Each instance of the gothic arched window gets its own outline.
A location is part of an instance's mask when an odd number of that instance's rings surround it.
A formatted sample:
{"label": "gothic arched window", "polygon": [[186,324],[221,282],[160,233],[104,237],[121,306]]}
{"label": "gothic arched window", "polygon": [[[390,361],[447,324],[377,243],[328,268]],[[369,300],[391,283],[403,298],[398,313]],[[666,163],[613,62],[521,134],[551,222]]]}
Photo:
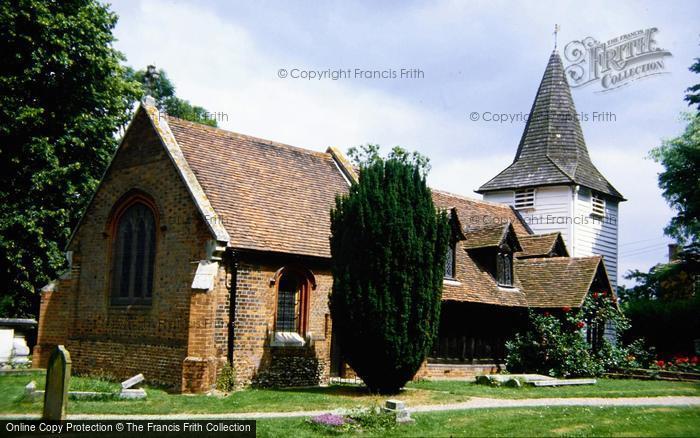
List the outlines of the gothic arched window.
{"label": "gothic arched window", "polygon": [[297,272],[297,270],[284,268],[277,280],[277,295],[275,325],[275,332],[292,332],[304,336],[306,331],[308,312],[309,290],[310,286],[308,278],[301,272]]}
{"label": "gothic arched window", "polygon": [[122,210],[116,217],[116,226],[114,230],[112,264],[112,286],[111,295],[113,304],[150,304],[152,297],[156,243],[156,223],[153,210],[143,202],[135,201]]}

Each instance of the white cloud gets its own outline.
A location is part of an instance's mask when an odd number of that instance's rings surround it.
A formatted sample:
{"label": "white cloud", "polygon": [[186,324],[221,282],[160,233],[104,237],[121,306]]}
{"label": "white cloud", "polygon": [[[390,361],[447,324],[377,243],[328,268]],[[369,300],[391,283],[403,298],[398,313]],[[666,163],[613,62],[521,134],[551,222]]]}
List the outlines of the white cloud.
{"label": "white cloud", "polygon": [[[455,132],[462,138],[469,137],[469,125],[461,121],[451,121],[451,116],[432,112],[382,91],[362,86],[361,82],[326,81],[277,78],[278,69],[304,65],[300,57],[291,55],[286,59],[272,58],[257,48],[254,39],[244,28],[222,20],[211,12],[197,7],[150,2],[144,2],[127,27],[118,28],[119,48],[128,54],[128,63],[138,66],[153,62],[165,68],[176,85],[178,94],[204,106],[211,111],[225,113],[229,120],[219,123],[224,128],[315,149],[323,149],[331,144],[346,147],[369,142],[392,146],[398,143],[408,148],[439,149],[441,143],[453,142]],[[144,41],[152,41],[148,50],[144,51]]]}

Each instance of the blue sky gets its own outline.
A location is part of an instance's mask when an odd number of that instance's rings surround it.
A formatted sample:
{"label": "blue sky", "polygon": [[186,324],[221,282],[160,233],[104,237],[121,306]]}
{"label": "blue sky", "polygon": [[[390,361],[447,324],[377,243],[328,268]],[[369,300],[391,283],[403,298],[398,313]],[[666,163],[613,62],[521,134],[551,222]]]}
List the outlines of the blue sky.
{"label": "blue sky", "polygon": [[[655,183],[660,166],[645,158],[649,149],[683,131],[680,113],[689,109],[682,99],[686,88],[700,79],[688,71],[694,57],[700,56],[699,2],[652,2],[546,1],[516,3],[495,1],[381,2],[202,2],[131,0],[114,2],[112,8],[119,16],[116,47],[126,55],[128,64],[140,69],[151,63],[166,70],[176,86],[178,95],[215,112],[225,113],[229,121],[218,122],[223,128],[321,151],[332,144],[343,149],[368,142],[389,146],[398,145],[427,154],[433,163],[429,181],[433,187],[479,198],[473,191],[509,164],[513,159],[524,124],[470,121],[470,112],[528,113],[553,45],[553,24],[560,24],[559,46],[590,36],[602,41],[641,29],[657,27],[656,44],[673,54],[665,59],[666,74],[650,77],[609,93],[596,93],[590,86],[572,90],[578,113],[612,112],[615,121],[581,123],[593,162],[628,200],[620,208],[620,273],[633,268],[646,269],[665,258],[667,241],[661,230],[672,215]],[[313,80],[280,78],[277,71],[343,69],[384,70],[421,69],[423,78]]]}

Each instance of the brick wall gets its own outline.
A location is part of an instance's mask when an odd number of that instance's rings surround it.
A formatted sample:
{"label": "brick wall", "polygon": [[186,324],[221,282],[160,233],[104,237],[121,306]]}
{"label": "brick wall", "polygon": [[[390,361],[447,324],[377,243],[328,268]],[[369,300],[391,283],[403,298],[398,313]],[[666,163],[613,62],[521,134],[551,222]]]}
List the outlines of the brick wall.
{"label": "brick wall", "polygon": [[[236,314],[234,326],[234,353],[233,358],[238,386],[250,385],[260,373],[267,373],[266,379],[274,381],[276,386],[306,385],[309,379],[304,369],[310,368],[309,358],[318,361],[320,383],[328,382],[330,354],[330,335],[331,331],[328,304],[328,297],[332,284],[332,276],[327,269],[314,269],[313,265],[306,266],[314,273],[317,287],[310,291],[308,332],[313,335],[313,348],[287,349],[269,346],[274,327],[276,291],[275,285],[271,282],[277,270],[290,263],[299,263],[292,260],[270,258],[266,260],[254,259],[240,261],[237,275],[235,309]],[[270,377],[269,369],[278,370],[283,369],[278,362],[285,362],[291,367],[295,360],[290,357],[301,357],[306,365],[300,368],[295,378],[282,377]]]}
{"label": "brick wall", "polygon": [[[216,291],[208,293],[193,291],[190,286],[199,260],[205,257],[205,245],[210,236],[207,226],[200,217],[187,190],[145,116],[139,116],[134,121],[121,150],[115,158],[84,219],[69,249],[74,251],[72,275],[69,280],[61,280],[55,291],[42,294],[38,344],[33,354],[37,363],[44,366],[54,345],[65,344],[71,355],[76,373],[104,373],[121,379],[142,372],[148,381],[164,384],[176,390],[188,390],[183,383],[183,370],[201,377],[206,383],[195,382],[193,387],[198,391],[214,380],[212,368],[216,354],[213,341],[214,328],[197,325],[190,331],[187,326],[200,319],[214,319],[214,313],[207,310],[221,294],[223,279],[217,283]],[[117,307],[110,304],[111,235],[109,225],[111,212],[120,199],[132,189],[141,190],[153,198],[157,207],[158,223],[152,304],[148,306]]]}
{"label": "brick wall", "polygon": [[73,278],[79,277],[79,263],[73,262],[70,276],[66,279],[59,280],[41,293],[40,310],[40,317],[38,321],[38,328],[37,343],[34,347],[32,361],[34,367],[47,367],[50,356],[55,346],[66,343],[72,321],[72,301],[74,297],[72,293],[75,287]]}

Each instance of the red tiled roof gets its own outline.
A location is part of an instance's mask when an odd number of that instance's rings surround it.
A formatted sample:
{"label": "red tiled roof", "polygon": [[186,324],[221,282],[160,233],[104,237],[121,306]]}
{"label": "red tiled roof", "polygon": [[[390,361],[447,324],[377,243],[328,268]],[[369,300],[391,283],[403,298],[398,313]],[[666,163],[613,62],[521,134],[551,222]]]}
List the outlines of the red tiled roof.
{"label": "red tiled roof", "polygon": [[491,225],[473,229],[465,232],[466,239],[463,246],[468,249],[487,247],[496,247],[500,245],[504,239],[506,232],[506,228],[510,225],[509,221],[508,223],[499,225]]}
{"label": "red tiled roof", "polygon": [[527,306],[526,296],[517,280],[512,288],[498,286],[493,276],[465,250],[458,246],[456,253],[456,264],[455,281],[448,280],[444,282],[443,287],[442,299],[445,300],[491,304],[505,306]]}
{"label": "red tiled roof", "polygon": [[527,302],[530,307],[561,307],[565,306],[576,307],[581,305],[597,274],[603,275],[604,270],[601,256],[592,256],[575,258],[565,257],[534,258],[526,259],[517,259],[514,264],[515,274],[527,295]]}
{"label": "red tiled roof", "polygon": [[[287,253],[329,258],[330,212],[337,195],[347,193],[349,184],[330,153],[317,152],[227,131],[169,117],[168,125],[189,167],[230,237],[229,245],[235,248]],[[506,205],[493,203],[433,190],[433,199],[436,207],[454,211],[467,239],[457,243],[456,281],[446,281],[442,299],[512,306],[556,307],[580,305],[601,263],[601,257],[572,258],[564,257],[515,260],[514,266],[514,288],[499,287],[493,277],[467,249],[489,247],[499,243],[506,233],[506,227],[512,227],[517,240],[528,242],[524,253],[537,253],[554,246],[551,236],[530,236],[531,231],[514,209]]]}
{"label": "red tiled roof", "polygon": [[312,151],[168,117],[168,124],[188,163],[230,236],[230,245],[239,248],[324,257],[330,257],[329,237],[330,233],[330,210],[333,206],[336,195],[348,192],[348,184],[339,170],[330,154]]}
{"label": "red tiled roof", "polygon": [[530,233],[516,212],[509,206],[465,197],[433,189],[433,200],[438,208],[456,210],[458,222],[462,225],[465,239],[457,243],[455,281],[445,281],[443,288],[443,300],[474,302],[507,306],[527,306],[526,297],[520,288],[517,279],[513,288],[498,286],[492,274],[474,258],[468,249],[498,246],[504,238],[508,227],[512,227],[518,239],[522,236]]}
{"label": "red tiled roof", "polygon": [[[439,191],[433,191],[434,203],[441,208],[455,208],[459,220],[465,229],[466,240],[457,243],[455,281],[446,281],[443,288],[443,300],[474,302],[507,306],[560,307],[567,306],[576,307],[581,305],[596,275],[604,275],[605,271],[600,256],[572,258],[568,257],[547,257],[561,238],[560,233],[551,233],[540,235],[531,234],[515,211],[509,206],[471,199]],[[509,220],[524,251],[515,254],[531,254],[534,258],[514,260],[514,287],[510,288],[499,286],[494,277],[480,262],[474,250],[497,246],[503,238]]]}
{"label": "red tiled roof", "polygon": [[504,226],[509,220],[513,226],[517,236],[530,234],[529,230],[514,209],[509,206],[470,198],[438,190],[433,189],[433,201],[437,207],[445,209],[455,208],[462,226],[468,231],[478,230],[487,227]]}
{"label": "red tiled roof", "polygon": [[[565,252],[565,246],[560,232],[551,232],[553,233],[535,234],[518,237],[523,250],[515,254],[518,257],[536,257],[534,256],[546,257],[556,250],[557,243],[559,243]],[[563,256],[568,256],[568,252],[563,254],[557,254]]]}

